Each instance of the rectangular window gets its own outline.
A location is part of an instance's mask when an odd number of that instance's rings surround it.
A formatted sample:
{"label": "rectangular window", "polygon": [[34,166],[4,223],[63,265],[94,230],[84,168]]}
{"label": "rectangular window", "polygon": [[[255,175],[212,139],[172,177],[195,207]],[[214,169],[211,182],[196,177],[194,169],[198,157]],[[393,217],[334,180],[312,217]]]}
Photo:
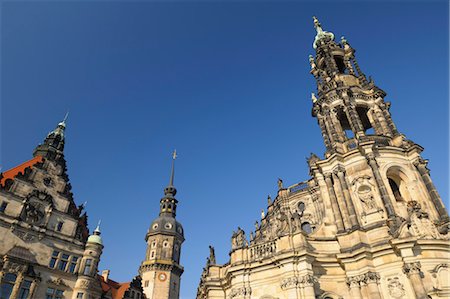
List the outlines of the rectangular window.
{"label": "rectangular window", "polygon": [[50,268],[55,268],[56,263],[60,252],[55,250],[54,250],[52,254],[52,255],[49,265]]}
{"label": "rectangular window", "polygon": [[4,213],[8,204],[9,203],[3,202],[2,203],[0,206],[0,213]]}
{"label": "rectangular window", "polygon": [[92,259],[87,259],[85,265],[85,267],[83,273],[85,275],[89,275],[91,271],[92,261]]}
{"label": "rectangular window", "polygon": [[144,284],[146,288],[147,287],[149,286],[149,280],[146,280]]}
{"label": "rectangular window", "polygon": [[55,295],[55,299],[63,299],[63,292],[65,291],[61,290],[56,290]]}
{"label": "rectangular window", "polygon": [[69,255],[67,254],[62,254],[58,264],[58,268],[59,270],[64,271],[66,268],[68,263],[69,257]]}
{"label": "rectangular window", "polygon": [[20,299],[27,299],[29,295],[30,291],[30,289],[32,282],[28,280],[25,280],[21,282],[19,293],[17,298]]}
{"label": "rectangular window", "polygon": [[10,298],[17,276],[16,275],[11,273],[7,273],[3,278],[0,288],[0,298]]}
{"label": "rectangular window", "polygon": [[56,226],[56,231],[61,232],[64,222],[60,221],[59,221]]}
{"label": "rectangular window", "polygon": [[61,290],[52,288],[48,288],[46,294],[46,299],[62,299],[64,298],[63,293],[65,291]]}
{"label": "rectangular window", "polygon": [[54,295],[53,297],[55,290],[56,289],[51,288],[47,288],[46,297],[46,299],[54,299]]}
{"label": "rectangular window", "polygon": [[72,256],[71,262],[69,267],[69,271],[70,273],[74,273],[77,265],[78,257]]}
{"label": "rectangular window", "polygon": [[78,292],[77,295],[76,299],[77,298],[78,299],[82,299],[83,297],[83,293],[82,292]]}

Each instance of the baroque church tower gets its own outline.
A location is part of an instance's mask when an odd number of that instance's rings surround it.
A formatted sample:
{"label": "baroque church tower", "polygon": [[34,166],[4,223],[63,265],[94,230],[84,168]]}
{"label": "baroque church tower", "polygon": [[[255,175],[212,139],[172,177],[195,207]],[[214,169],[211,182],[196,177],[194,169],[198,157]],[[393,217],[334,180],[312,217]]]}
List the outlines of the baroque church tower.
{"label": "baroque church tower", "polygon": [[179,299],[180,282],[181,276],[184,270],[180,263],[181,246],[184,241],[184,233],[182,225],[176,219],[176,211],[178,202],[175,196],[177,191],[173,184],[174,182],[174,167],[176,156],[176,150],[173,154],[171,175],[168,186],[164,190],[164,196],[160,201],[160,210],[159,217],[152,222],[148,231],[145,237],[147,244],[147,248],[145,258],[140,267],[139,271],[142,278],[144,293],[148,299]]}
{"label": "baroque church tower", "polygon": [[197,295],[198,299],[215,298],[227,299],[262,298],[267,299],[364,298],[421,299],[450,297],[448,262],[450,257],[449,242],[449,216],[430,176],[426,160],[421,157],[422,147],[407,138],[398,131],[389,111],[390,103],[384,100],[386,93],[363,73],[355,57],[355,51],[346,39],[336,42],[333,33],[324,31],[318,20],[314,18],[316,33],[313,45],[316,55],[309,57],[311,72],[317,83],[317,94],[312,94],[312,116],[317,119],[325,145],[324,159],[312,153],[308,160],[311,178],[287,187],[279,180],[276,199],[267,201],[267,213],[263,211],[248,239],[241,228],[234,232],[231,239],[230,261],[223,265],[207,262],[201,277]]}

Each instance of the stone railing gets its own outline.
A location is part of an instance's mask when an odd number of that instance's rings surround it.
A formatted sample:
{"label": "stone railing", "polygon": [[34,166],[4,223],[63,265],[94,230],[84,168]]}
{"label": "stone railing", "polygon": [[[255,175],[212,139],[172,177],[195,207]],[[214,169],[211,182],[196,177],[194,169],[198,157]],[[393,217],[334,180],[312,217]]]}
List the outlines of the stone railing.
{"label": "stone railing", "polygon": [[252,246],[249,248],[250,252],[250,259],[252,260],[256,260],[265,258],[274,255],[276,252],[276,244],[275,240],[270,242],[256,245]]}

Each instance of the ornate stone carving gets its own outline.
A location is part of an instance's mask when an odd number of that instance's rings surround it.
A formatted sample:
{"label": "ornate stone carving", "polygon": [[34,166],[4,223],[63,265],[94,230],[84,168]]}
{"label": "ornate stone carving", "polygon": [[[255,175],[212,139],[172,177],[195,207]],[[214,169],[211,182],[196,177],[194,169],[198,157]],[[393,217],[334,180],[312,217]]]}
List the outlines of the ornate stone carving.
{"label": "ornate stone carving", "polygon": [[15,273],[17,274],[25,271],[26,269],[26,265],[21,264],[9,261],[4,262],[3,271],[5,273]]}
{"label": "ornate stone carving", "polygon": [[406,293],[406,292],[403,285],[400,281],[398,277],[394,277],[392,278],[388,278],[387,283],[388,281],[387,289],[388,287],[388,292],[391,297],[397,299],[406,298],[404,297]]}
{"label": "ornate stone carving", "polygon": [[235,233],[234,231],[231,239],[232,243],[232,250],[243,248],[244,247],[249,245],[245,236],[245,233],[239,226],[238,229]]}
{"label": "ornate stone carving", "polygon": [[27,243],[30,243],[40,241],[38,240],[42,239],[41,237],[29,231],[22,231],[14,228],[13,227],[12,232],[22,240]]}
{"label": "ornate stone carving", "polygon": [[410,233],[414,236],[426,239],[441,239],[442,235],[439,232],[435,224],[433,224],[429,218],[427,213],[423,211],[420,204],[416,201],[412,201],[408,203],[409,224],[408,228]]}
{"label": "ornate stone carving", "polygon": [[295,276],[290,277],[286,278],[281,281],[281,285],[280,285],[282,290],[285,290],[297,287],[298,283],[299,285],[299,279]]}
{"label": "ornate stone carving", "polygon": [[354,187],[354,190],[361,202],[365,211],[377,211],[378,207],[375,202],[373,195],[373,186],[374,186],[371,182],[369,176],[362,176],[357,178],[352,182],[352,183]]}
{"label": "ornate stone carving", "polygon": [[82,280],[80,283],[80,288],[85,289],[89,289],[91,285],[91,282],[88,280]]}
{"label": "ornate stone carving", "polygon": [[[57,278],[55,279],[49,279],[47,282],[47,283],[52,284],[58,286],[67,287],[67,285],[61,278]],[[82,285],[85,282],[89,282],[87,281],[82,281]]]}
{"label": "ornate stone carving", "polygon": [[214,247],[213,246],[209,246],[210,254],[209,258],[210,264],[214,264],[212,265],[216,264],[216,260]]}
{"label": "ornate stone carving", "polygon": [[30,202],[25,205],[23,212],[22,219],[23,220],[34,225],[38,225],[42,223],[44,219],[45,214],[43,205],[37,202]]}
{"label": "ornate stone carving", "polygon": [[317,279],[313,276],[309,274],[308,274],[301,277],[300,276],[299,283],[303,286],[313,286],[317,281]]}
{"label": "ornate stone carving", "polygon": [[410,275],[416,274],[420,274],[421,272],[421,266],[420,262],[413,262],[411,263],[405,263],[403,267],[403,272],[409,276]]}
{"label": "ornate stone carving", "polygon": [[251,294],[251,288],[249,287],[241,287],[239,288],[235,288],[231,289],[229,297],[229,299],[239,298],[240,297],[244,297],[248,295],[249,297]]}

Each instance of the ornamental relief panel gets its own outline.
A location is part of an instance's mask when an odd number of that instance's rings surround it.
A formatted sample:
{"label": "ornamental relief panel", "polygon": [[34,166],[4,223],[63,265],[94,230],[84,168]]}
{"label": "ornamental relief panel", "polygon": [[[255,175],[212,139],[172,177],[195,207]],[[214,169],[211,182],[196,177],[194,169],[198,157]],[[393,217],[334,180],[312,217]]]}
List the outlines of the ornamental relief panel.
{"label": "ornamental relief panel", "polygon": [[394,299],[399,299],[406,298],[406,292],[404,286],[400,281],[401,280],[397,277],[387,278],[387,288],[389,296]]}

